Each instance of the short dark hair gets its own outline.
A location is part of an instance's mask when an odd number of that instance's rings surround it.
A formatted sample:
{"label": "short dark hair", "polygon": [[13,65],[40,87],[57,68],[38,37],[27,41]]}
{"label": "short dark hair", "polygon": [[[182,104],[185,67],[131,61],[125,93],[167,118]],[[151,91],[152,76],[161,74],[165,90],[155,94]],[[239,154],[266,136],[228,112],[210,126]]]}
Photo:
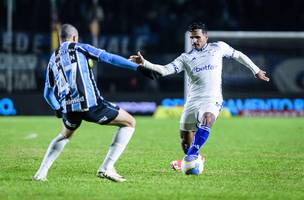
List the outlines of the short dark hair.
{"label": "short dark hair", "polygon": [[78,32],[76,28],[73,25],[69,24],[63,24],[60,29],[59,33],[59,37],[61,41],[65,41],[69,39],[73,36],[76,35],[78,36]]}
{"label": "short dark hair", "polygon": [[198,22],[193,22],[193,23],[189,25],[188,30],[189,32],[193,32],[194,30],[201,29],[203,33],[207,33],[207,27],[204,23]]}

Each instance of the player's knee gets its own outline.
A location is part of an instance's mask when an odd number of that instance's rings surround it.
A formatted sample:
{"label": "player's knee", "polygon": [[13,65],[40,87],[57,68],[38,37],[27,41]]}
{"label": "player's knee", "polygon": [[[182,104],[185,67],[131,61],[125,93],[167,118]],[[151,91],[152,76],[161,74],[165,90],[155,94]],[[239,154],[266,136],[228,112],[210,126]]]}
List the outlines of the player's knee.
{"label": "player's knee", "polygon": [[72,136],[74,132],[72,131],[67,131],[69,132],[66,131],[61,134],[67,139],[71,139]]}
{"label": "player's knee", "polygon": [[212,124],[212,119],[211,118],[207,118],[206,122],[206,126],[211,127],[213,123]]}
{"label": "player's knee", "polygon": [[136,125],[136,120],[133,116],[132,118],[132,122],[131,125],[134,129]]}
{"label": "player's knee", "polygon": [[211,128],[214,123],[215,119],[215,117],[212,113],[208,112],[206,114],[205,112],[203,117],[202,124],[202,125],[207,126]]}
{"label": "player's knee", "polygon": [[65,138],[70,139],[72,136],[74,132],[73,130],[70,130],[66,128],[63,128],[62,132],[61,130],[61,133]]}
{"label": "player's knee", "polygon": [[131,116],[128,121],[127,124],[128,128],[129,127],[135,128],[136,124],[136,121],[134,117],[132,116]]}

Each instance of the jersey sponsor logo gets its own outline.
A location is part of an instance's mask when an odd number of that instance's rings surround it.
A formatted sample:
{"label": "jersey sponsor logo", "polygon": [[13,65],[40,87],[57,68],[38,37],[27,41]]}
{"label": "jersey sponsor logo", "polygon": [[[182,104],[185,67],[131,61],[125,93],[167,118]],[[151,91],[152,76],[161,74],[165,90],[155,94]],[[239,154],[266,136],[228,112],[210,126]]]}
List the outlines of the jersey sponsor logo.
{"label": "jersey sponsor logo", "polygon": [[85,101],[85,100],[83,96],[79,98],[70,99],[66,101],[66,105],[69,105],[82,102]]}
{"label": "jersey sponsor logo", "polygon": [[192,71],[194,73],[198,73],[202,71],[209,70],[213,70],[217,68],[217,66],[209,64],[208,65],[198,66],[193,68]]}

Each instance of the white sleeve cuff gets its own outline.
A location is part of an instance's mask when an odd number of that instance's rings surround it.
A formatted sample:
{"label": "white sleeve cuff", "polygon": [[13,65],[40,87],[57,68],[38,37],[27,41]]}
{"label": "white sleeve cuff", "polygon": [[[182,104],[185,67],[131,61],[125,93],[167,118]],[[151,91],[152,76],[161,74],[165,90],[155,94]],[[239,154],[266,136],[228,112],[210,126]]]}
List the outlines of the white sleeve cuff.
{"label": "white sleeve cuff", "polygon": [[144,60],[143,65],[145,68],[155,71],[159,73],[163,76],[168,76],[166,75],[174,74],[175,72],[175,70],[171,67],[170,69],[168,66],[164,66],[156,64],[154,64],[146,60]]}

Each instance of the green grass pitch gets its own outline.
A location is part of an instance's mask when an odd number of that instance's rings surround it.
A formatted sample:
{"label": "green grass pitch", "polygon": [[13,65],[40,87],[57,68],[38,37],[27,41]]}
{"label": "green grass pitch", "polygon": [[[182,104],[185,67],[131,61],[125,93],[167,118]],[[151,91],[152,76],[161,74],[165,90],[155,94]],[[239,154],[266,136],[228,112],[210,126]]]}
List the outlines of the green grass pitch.
{"label": "green grass pitch", "polygon": [[218,119],[213,129],[208,141],[202,149],[206,156],[206,167],[204,173],[199,176],[186,176],[171,170],[169,164],[171,160],[180,159],[183,155],[179,145],[178,119],[157,120],[150,117],[137,117],[137,126],[136,131],[129,145],[116,166],[117,170],[127,178],[127,183],[116,183],[96,178],[96,171],[102,161],[111,142],[115,127],[100,126],[84,122],[53,166],[49,172],[48,181],[43,183],[31,181],[31,177],[39,167],[40,163],[50,141],[60,130],[60,121],[54,117],[0,117],[0,199],[51,199],[78,200],[88,199],[92,200],[102,199],[106,200],[115,199],[144,200],[149,199],[163,200],[174,199],[231,199],[236,200],[277,199],[304,199],[304,122],[302,118],[297,119],[244,118]]}

